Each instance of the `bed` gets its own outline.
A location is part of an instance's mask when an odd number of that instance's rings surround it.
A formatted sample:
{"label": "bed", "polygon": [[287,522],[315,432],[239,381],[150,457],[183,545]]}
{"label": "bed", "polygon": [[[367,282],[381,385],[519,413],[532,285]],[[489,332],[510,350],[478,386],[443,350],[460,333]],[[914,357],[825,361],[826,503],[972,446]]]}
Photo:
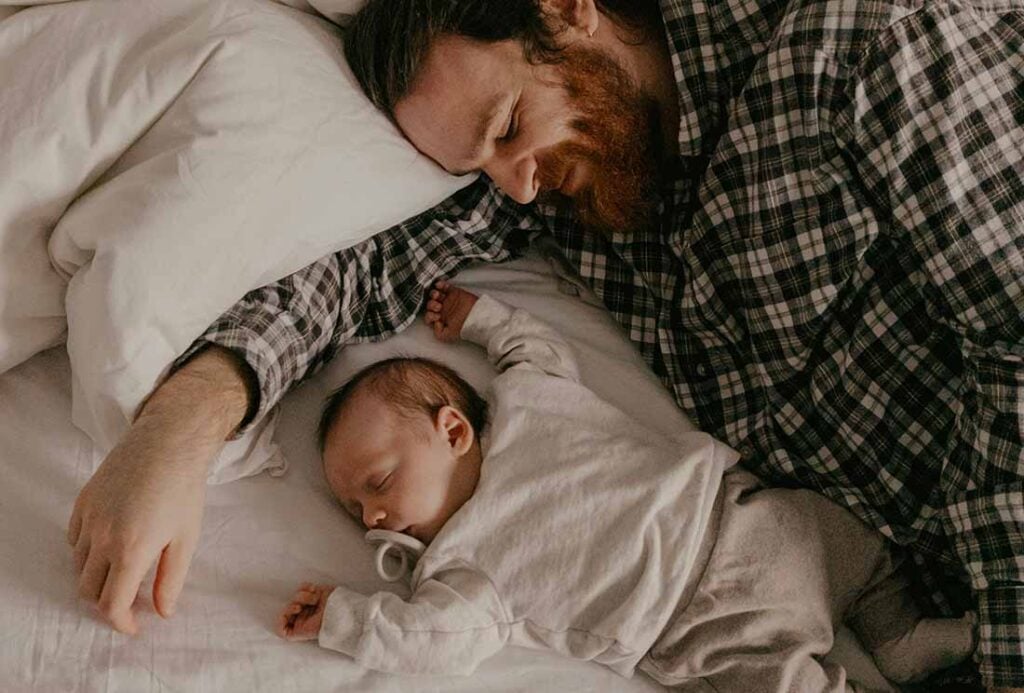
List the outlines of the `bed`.
{"label": "bed", "polygon": [[[362,591],[403,590],[378,579],[362,532],[329,497],[312,437],[324,396],[364,364],[394,355],[427,355],[451,365],[479,388],[494,374],[477,346],[439,344],[420,322],[382,343],[353,345],[285,398],[272,422],[217,462],[209,491],[202,536],[176,616],[165,623],[154,614],[145,584],[139,599],[142,633],[132,638],[110,630],[78,596],[65,530],[75,497],[148,389],[197,333],[238,295],[362,237],[394,219],[374,212],[347,226],[339,239],[326,238],[331,226],[312,219],[305,237],[284,239],[302,250],[253,267],[233,256],[240,284],[217,283],[220,258],[212,240],[177,239],[186,251],[201,243],[201,252],[170,254],[157,241],[167,229],[135,224],[133,236],[85,237],[111,214],[111,194],[188,219],[182,197],[136,185],[159,161],[152,139],[170,113],[179,118],[183,87],[121,151],[115,147],[64,191],[62,203],[35,207],[33,239],[41,242],[47,277],[37,293],[18,296],[37,313],[0,314],[0,331],[31,323],[33,342],[9,359],[0,378],[0,552],[0,691],[73,691],[361,691],[652,691],[661,688],[641,675],[627,681],[598,666],[514,647],[503,651],[468,678],[395,678],[365,671],[346,658],[308,643],[285,643],[272,633],[276,614],[299,581],[338,582]],[[456,283],[527,309],[557,327],[577,350],[584,382],[608,400],[670,436],[693,428],[596,299],[568,275],[542,242],[523,258],[503,265],[472,267],[455,278]],[[72,27],[96,18],[93,12],[128,14],[115,0],[87,0],[26,10],[32,18],[0,7],[0,89],[18,81],[3,57],[17,54],[19,38],[51,30],[76,12]],[[386,212],[401,219],[462,183],[442,177],[412,153],[390,146],[369,151],[375,157],[395,156],[402,176],[426,182]],[[146,259],[155,255],[165,266],[205,259],[207,266],[184,280],[212,287],[194,306],[171,294]],[[311,32],[319,40],[332,33],[309,9],[232,1],[233,8],[257,7],[255,16]],[[851,677],[881,690],[888,689],[848,631],[842,631],[830,656],[846,665]],[[13,220],[0,218],[0,251],[11,273]],[[20,165],[11,148],[0,148],[0,171]],[[314,176],[324,170],[293,165],[288,174]],[[0,203],[13,200],[9,176],[0,186]],[[202,3],[180,0],[165,5],[196,10]],[[146,66],[148,80],[156,80],[159,66]],[[168,304],[182,307],[168,323]],[[177,168],[173,182],[191,181]],[[296,182],[313,189],[323,181]],[[53,291],[64,298],[53,308]],[[188,189],[202,198],[201,186]]]}
{"label": "bed", "polygon": [[[565,660],[547,653],[509,648],[467,679],[389,677],[365,672],[348,659],[309,643],[293,644],[279,640],[272,631],[275,614],[299,581],[341,582],[367,592],[389,587],[374,574],[372,549],[362,541],[362,532],[329,497],[312,438],[322,400],[330,390],[362,365],[398,354],[423,354],[454,366],[478,388],[492,375],[481,349],[468,345],[442,345],[419,323],[389,341],[350,347],[325,369],[289,394],[282,404],[277,438],[289,469],[281,476],[262,475],[210,487],[202,537],[179,610],[173,619],[164,623],[154,614],[147,594],[139,598],[143,630],[135,639],[115,633],[97,619],[91,607],[77,601],[70,551],[64,541],[66,522],[78,490],[98,462],[91,441],[70,423],[70,366],[63,347],[45,351],[0,378],[0,509],[0,572],[5,607],[0,613],[0,687],[4,690],[70,691],[387,690],[458,691],[653,691],[661,688],[641,675],[628,682],[596,665]],[[585,382],[602,396],[670,435],[691,427],[603,310],[572,294],[578,289],[555,276],[549,262],[534,254],[505,265],[474,267],[455,278],[458,283],[528,309],[560,328],[577,351]],[[843,631],[833,654],[860,680],[885,688],[849,632]]]}

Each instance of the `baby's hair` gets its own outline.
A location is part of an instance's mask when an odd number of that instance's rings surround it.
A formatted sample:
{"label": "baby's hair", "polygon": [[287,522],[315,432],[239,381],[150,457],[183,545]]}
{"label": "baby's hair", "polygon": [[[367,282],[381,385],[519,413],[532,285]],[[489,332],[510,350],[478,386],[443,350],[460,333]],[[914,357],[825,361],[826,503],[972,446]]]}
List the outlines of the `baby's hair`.
{"label": "baby's hair", "polygon": [[323,454],[328,431],[357,392],[368,392],[378,397],[400,415],[414,417],[425,415],[432,419],[443,406],[451,406],[466,416],[476,436],[480,436],[487,424],[488,404],[477,391],[452,369],[433,360],[419,357],[397,357],[375,363],[361,370],[328,397],[323,410],[317,432],[319,451]]}

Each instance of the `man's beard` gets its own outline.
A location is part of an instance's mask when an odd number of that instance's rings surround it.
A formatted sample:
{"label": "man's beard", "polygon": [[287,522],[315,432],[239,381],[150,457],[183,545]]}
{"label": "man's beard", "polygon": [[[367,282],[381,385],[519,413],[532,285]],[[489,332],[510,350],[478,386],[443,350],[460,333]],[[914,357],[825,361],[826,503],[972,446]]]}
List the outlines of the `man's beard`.
{"label": "man's beard", "polygon": [[558,67],[571,103],[578,116],[570,123],[580,137],[557,145],[540,160],[540,190],[556,190],[576,162],[585,162],[592,175],[587,185],[572,195],[575,212],[584,229],[608,236],[614,233],[631,233],[653,226],[658,199],[661,132],[657,101],[641,92],[626,72],[613,58],[598,50],[586,48],[569,48]]}

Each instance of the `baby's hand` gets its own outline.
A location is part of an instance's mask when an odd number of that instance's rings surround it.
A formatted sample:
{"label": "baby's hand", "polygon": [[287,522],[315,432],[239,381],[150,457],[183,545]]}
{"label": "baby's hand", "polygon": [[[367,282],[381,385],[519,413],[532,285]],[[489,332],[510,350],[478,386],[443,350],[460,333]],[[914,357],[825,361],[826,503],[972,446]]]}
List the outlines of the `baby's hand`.
{"label": "baby's hand", "polygon": [[425,318],[427,325],[432,327],[436,338],[447,343],[459,340],[462,327],[471,310],[478,299],[476,295],[468,291],[452,286],[445,280],[438,280],[428,299]]}
{"label": "baby's hand", "polygon": [[329,596],[334,590],[334,586],[318,585],[304,582],[296,592],[291,602],[284,608],[279,617],[278,622],[277,634],[281,637],[291,641],[311,640],[317,638],[320,630],[325,607]]}

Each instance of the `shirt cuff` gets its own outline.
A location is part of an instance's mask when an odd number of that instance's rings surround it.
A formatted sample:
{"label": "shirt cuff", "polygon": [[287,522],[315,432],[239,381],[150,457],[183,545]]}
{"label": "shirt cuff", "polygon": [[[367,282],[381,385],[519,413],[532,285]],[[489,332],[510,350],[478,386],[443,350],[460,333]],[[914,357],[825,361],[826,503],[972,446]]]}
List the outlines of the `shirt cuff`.
{"label": "shirt cuff", "polygon": [[337,651],[350,656],[355,657],[364,628],[363,616],[367,597],[342,586],[337,586],[329,596],[325,607],[318,639],[321,647]]}
{"label": "shirt cuff", "polygon": [[486,347],[490,337],[496,329],[509,320],[513,312],[512,308],[484,293],[477,300],[463,324],[460,335],[462,339],[473,342]]}
{"label": "shirt cuff", "polygon": [[228,350],[235,354],[245,366],[248,404],[246,413],[231,439],[236,439],[242,436],[267,415],[279,399],[281,387],[276,384],[281,378],[275,379],[274,373],[280,370],[278,358],[269,348],[261,348],[259,344],[264,343],[257,333],[248,331],[242,326],[233,326],[230,333],[210,332],[197,339],[171,366],[170,373],[174,373],[205,348],[214,345]]}
{"label": "shirt cuff", "polygon": [[975,656],[982,677],[986,687],[1024,687],[1024,586],[1018,587],[991,587],[978,593],[979,625],[979,645]]}

